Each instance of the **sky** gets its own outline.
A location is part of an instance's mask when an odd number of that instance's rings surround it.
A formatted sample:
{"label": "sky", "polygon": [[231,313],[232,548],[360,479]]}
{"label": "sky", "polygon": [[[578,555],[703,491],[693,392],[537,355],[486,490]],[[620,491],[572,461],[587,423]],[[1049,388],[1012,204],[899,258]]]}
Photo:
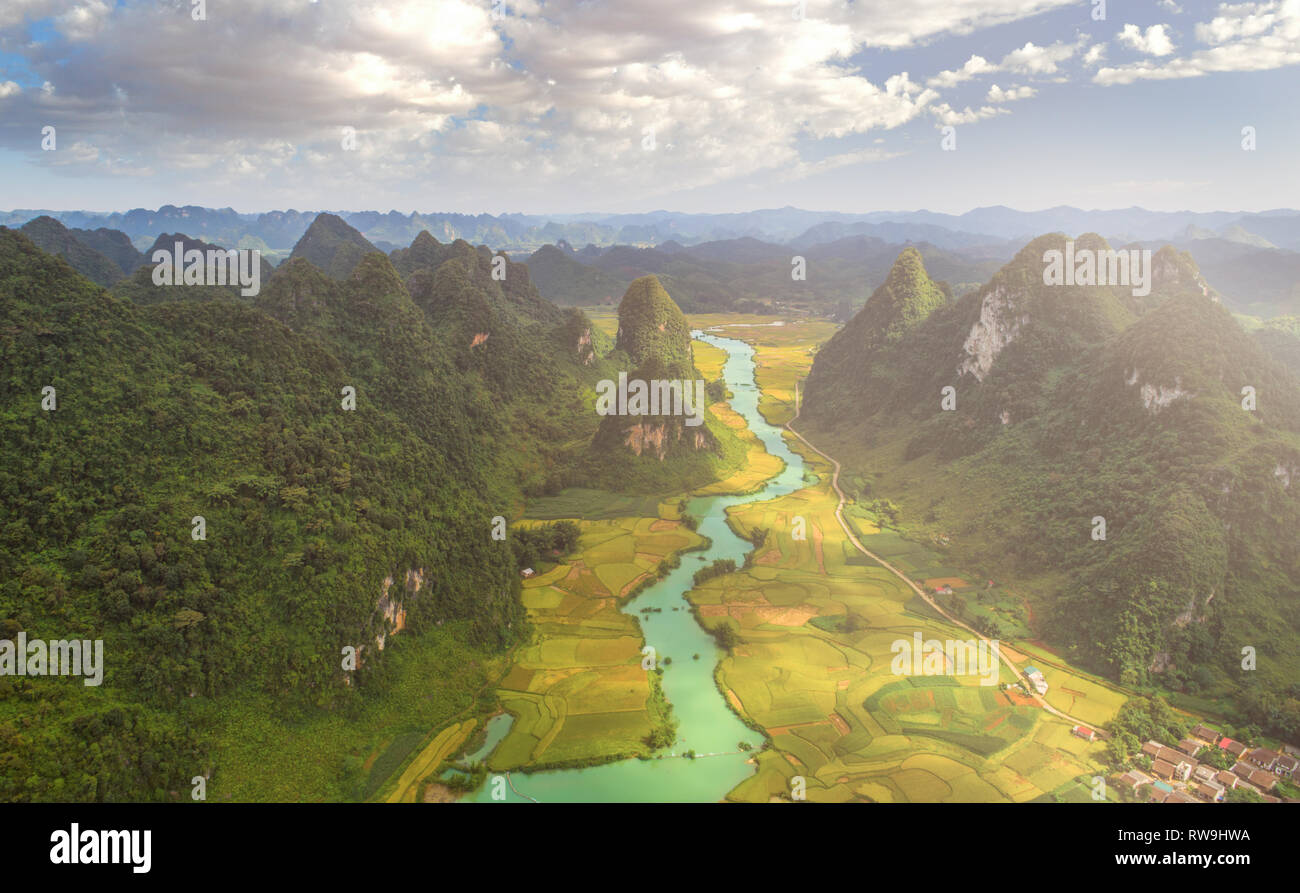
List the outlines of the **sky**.
{"label": "sky", "polygon": [[[929,210],[956,213],[983,206],[1255,211],[1300,206],[1300,0],[1216,4],[1166,0],[825,0],[600,2],[596,0],[0,0],[0,209],[108,210],[193,204],[250,212],[292,208],[482,213],[723,212],[790,206],[822,211]],[[1253,128],[1254,150],[1242,148],[1246,127]]]}

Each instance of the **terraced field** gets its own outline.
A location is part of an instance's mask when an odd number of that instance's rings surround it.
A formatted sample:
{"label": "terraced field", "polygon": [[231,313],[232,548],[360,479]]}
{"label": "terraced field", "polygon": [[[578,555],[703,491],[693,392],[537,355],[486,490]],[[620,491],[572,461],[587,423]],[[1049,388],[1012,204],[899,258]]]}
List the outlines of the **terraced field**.
{"label": "terraced field", "polygon": [[699,546],[704,540],[679,521],[675,502],[662,505],[658,517],[579,522],[582,530],[578,553],[541,575],[524,582],[523,600],[535,629],[534,643],[519,650],[515,665],[499,686],[502,704],[517,720],[487,761],[492,771],[629,757],[647,750],[645,740],[655,725],[663,722],[664,704],[652,695],[651,674],[641,667],[644,640],[635,616],[620,612],[617,605],[641,585],[656,578],[659,566],[675,552]]}
{"label": "terraced field", "polygon": [[[1070,724],[998,685],[981,685],[980,676],[900,676],[892,673],[893,645],[919,631],[926,639],[969,640],[970,634],[947,623],[898,578],[854,549],[833,516],[838,499],[829,486],[829,464],[794,442],[815,482],[784,497],[730,508],[729,522],[743,537],[768,532],[746,569],[707,581],[688,595],[706,625],[732,624],[741,642],[719,667],[718,678],[733,708],[763,728],[773,746],[757,758],[758,772],[731,791],[731,799],[757,801],[788,797],[800,777],[809,800],[940,801],[1026,801],[1074,784],[1075,778],[1096,772],[1100,747],[1071,734]],[[875,526],[866,514],[856,517],[855,528],[864,545],[916,580],[961,587],[971,583],[933,551]],[[1073,704],[1084,704],[1097,724],[1112,718],[1122,699],[1062,667],[1042,668],[1056,676],[1048,682]],[[757,355],[760,382],[788,380],[801,359],[789,344],[767,347],[764,331]],[[996,673],[1000,683],[1016,683],[1014,675],[999,662]],[[780,418],[782,405],[768,402],[765,413]]]}

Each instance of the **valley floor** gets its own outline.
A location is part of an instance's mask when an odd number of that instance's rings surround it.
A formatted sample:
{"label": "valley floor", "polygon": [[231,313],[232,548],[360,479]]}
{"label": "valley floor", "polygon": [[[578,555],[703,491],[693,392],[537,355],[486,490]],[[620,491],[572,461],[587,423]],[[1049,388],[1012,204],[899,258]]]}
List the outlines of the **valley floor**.
{"label": "valley floor", "polygon": [[[803,795],[810,800],[900,802],[1028,801],[1055,793],[1065,799],[1088,799],[1104,745],[1072,734],[1076,722],[1098,727],[1114,717],[1125,695],[1029,644],[1002,645],[1002,658],[984,676],[968,674],[896,675],[891,669],[896,643],[920,633],[925,640],[976,640],[978,635],[953,623],[913,587],[973,586],[973,577],[945,564],[940,554],[874,525],[869,515],[848,505],[841,521],[831,462],[787,430],[786,442],[806,463],[802,487],[775,499],[735,505],[726,521],[743,538],[760,528],[768,533],[742,569],[701,583],[686,595],[705,627],[731,623],[740,641],[717,664],[715,683],[731,710],[766,739],[728,800],[765,801]],[[529,517],[581,517],[580,551],[526,582],[524,599],[536,634],[498,684],[498,698],[515,722],[486,760],[489,772],[589,765],[651,753],[645,739],[665,718],[665,704],[653,673],[642,669],[643,620],[618,610],[622,601],[704,540],[679,520],[677,497],[659,502],[655,517],[608,518],[608,501],[597,492],[567,491],[550,504],[529,505]],[[810,368],[815,347],[834,330],[830,323],[712,316],[691,318],[692,324],[754,345],[761,411],[769,424],[784,425],[796,416],[795,384]],[[751,492],[782,467],[751,434],[751,463],[743,473],[707,488],[708,493]],[[1048,682],[1047,706],[1019,690],[1018,674],[1029,662],[1041,669]],[[404,784],[383,786],[387,795],[399,797],[412,786],[408,774],[437,769],[448,752],[438,746],[436,763],[426,762],[427,748],[405,766]],[[696,341],[697,365],[711,379],[721,374],[722,351]],[[472,744],[462,721],[430,739],[432,746],[455,738]],[[719,406],[726,424],[744,427],[744,418]],[[869,558],[860,547],[886,560],[892,570]]]}

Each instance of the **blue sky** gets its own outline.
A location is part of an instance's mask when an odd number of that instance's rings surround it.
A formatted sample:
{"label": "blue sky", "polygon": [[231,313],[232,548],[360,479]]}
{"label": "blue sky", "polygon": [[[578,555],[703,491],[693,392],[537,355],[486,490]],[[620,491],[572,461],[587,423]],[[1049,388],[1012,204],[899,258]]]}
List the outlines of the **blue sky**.
{"label": "blue sky", "polygon": [[[1052,0],[809,0],[799,18],[792,2],[519,2],[494,17],[492,1],[208,0],[205,19],[195,20],[191,0],[9,0],[0,11],[0,207],[111,210],[188,203],[256,211],[287,207],[483,212],[732,211],[784,205],[851,212],[920,208],[957,213],[979,206],[1256,210],[1300,206],[1294,161],[1300,138],[1300,0],[1224,4],[1177,2],[1108,3],[1105,21],[1093,20],[1093,3]],[[56,127],[55,151],[40,150],[45,125]],[[1243,126],[1256,128],[1256,150],[1241,149]],[[955,127],[956,151],[939,146],[944,126]]]}

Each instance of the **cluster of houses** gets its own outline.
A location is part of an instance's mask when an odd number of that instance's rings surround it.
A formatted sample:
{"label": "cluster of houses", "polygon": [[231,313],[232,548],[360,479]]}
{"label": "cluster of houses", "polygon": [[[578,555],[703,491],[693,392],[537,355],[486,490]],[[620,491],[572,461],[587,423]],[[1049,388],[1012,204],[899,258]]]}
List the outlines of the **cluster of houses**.
{"label": "cluster of houses", "polygon": [[[1145,743],[1141,751],[1151,758],[1150,774],[1134,768],[1120,776],[1120,783],[1139,795],[1145,790],[1147,802],[1223,802],[1229,790],[1244,788],[1256,791],[1268,802],[1281,802],[1272,792],[1281,779],[1300,778],[1300,759],[1289,753],[1279,753],[1266,748],[1251,748],[1202,725],[1198,726],[1174,748],[1153,740]],[[1204,748],[1215,748],[1234,757],[1236,761],[1231,770],[1223,769],[1198,761],[1195,757]]]}

